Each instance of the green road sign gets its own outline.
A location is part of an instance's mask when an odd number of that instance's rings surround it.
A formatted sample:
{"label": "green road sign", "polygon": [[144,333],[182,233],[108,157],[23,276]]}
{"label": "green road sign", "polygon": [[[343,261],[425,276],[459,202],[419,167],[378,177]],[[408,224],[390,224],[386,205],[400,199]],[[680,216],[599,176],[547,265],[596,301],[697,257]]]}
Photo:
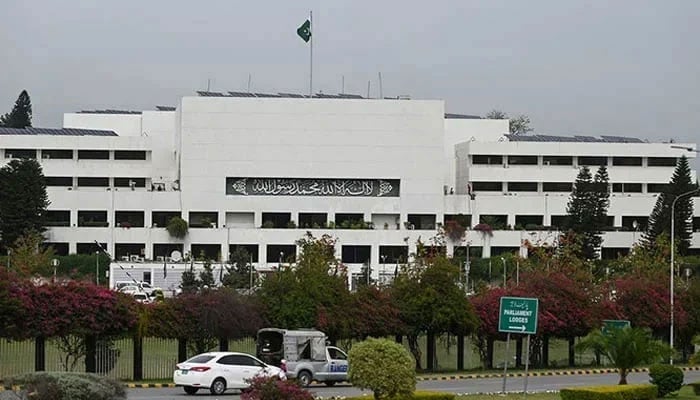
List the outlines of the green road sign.
{"label": "green road sign", "polygon": [[537,329],[538,303],[538,298],[501,297],[500,301],[499,324],[498,328],[499,332],[508,333],[535,334]]}
{"label": "green road sign", "polygon": [[603,326],[601,329],[602,332],[605,336],[612,329],[623,329],[627,327],[630,327],[630,321],[626,320],[603,320]]}

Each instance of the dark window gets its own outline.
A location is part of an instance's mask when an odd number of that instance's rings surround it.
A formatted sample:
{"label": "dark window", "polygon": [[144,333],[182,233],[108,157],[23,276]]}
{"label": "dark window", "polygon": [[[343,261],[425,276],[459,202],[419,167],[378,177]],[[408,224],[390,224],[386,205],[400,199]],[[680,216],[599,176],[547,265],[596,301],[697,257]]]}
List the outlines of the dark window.
{"label": "dark window", "polygon": [[63,150],[59,149],[55,150],[49,149],[43,149],[42,152],[42,159],[73,159],[73,150]]}
{"label": "dark window", "polygon": [[212,228],[218,226],[218,212],[197,212],[191,211],[189,214],[189,226],[195,228]]}
{"label": "dark window", "polygon": [[379,246],[379,259],[388,264],[405,263],[408,258],[408,246]]}
{"label": "dark window", "polygon": [[337,349],[333,348],[328,348],[330,359],[335,360],[345,360],[348,358],[347,357],[344,353]]}
{"label": "dark window", "polygon": [[[501,247],[496,246],[492,247],[491,252],[492,257],[495,257],[501,255],[508,254],[512,254],[517,255],[519,252],[519,247],[513,247],[505,246]],[[501,270],[502,268],[502,262],[501,264]]]}
{"label": "dark window", "polygon": [[327,223],[327,213],[299,213],[299,227],[309,229],[307,228],[317,229],[321,228],[325,228]]}
{"label": "dark window", "polygon": [[194,244],[194,242],[191,246],[191,253],[195,260],[205,261],[206,260],[213,260],[217,261],[221,259],[221,248],[220,244]]}
{"label": "dark window", "polygon": [[[83,243],[77,243],[76,253],[86,255],[93,255],[97,252],[101,251],[95,242],[87,242]],[[101,249],[107,249],[107,244],[105,243],[100,243]]]}
{"label": "dark window", "polygon": [[89,160],[109,160],[109,150],[78,150],[78,160],[84,159]]}
{"label": "dark window", "polygon": [[519,229],[534,230],[541,229],[543,225],[543,215],[516,215],[515,221],[516,227],[514,228]]}
{"label": "dark window", "polygon": [[573,188],[572,182],[543,182],[543,192],[571,192]]}
{"label": "dark window", "polygon": [[78,177],[77,182],[79,187],[109,187],[109,178],[105,177]]}
{"label": "dark window", "polygon": [[248,254],[249,258],[252,257],[252,262],[257,263],[259,259],[258,252],[260,247],[256,244],[229,244],[229,261],[231,257],[235,252],[237,247],[243,248]]}
{"label": "dark window", "polygon": [[692,228],[693,232],[700,232],[700,217],[693,217],[692,224]]}
{"label": "dark window", "polygon": [[63,242],[45,242],[41,245],[42,249],[44,249],[53,248],[54,252],[54,255],[61,256],[67,256],[69,253],[69,243]]}
{"label": "dark window", "polygon": [[143,277],[142,281],[147,283],[152,284],[152,276],[150,271],[144,271],[143,273]]}
{"label": "dark window", "polygon": [[134,187],[138,187],[142,188],[146,186],[146,178],[137,178],[131,177],[133,178],[123,177],[114,177],[114,187],[129,187],[133,184]]}
{"label": "dark window", "polygon": [[295,262],[296,256],[296,245],[287,245],[279,244],[277,245],[271,244],[266,246],[266,254],[268,263],[284,262]]}
{"label": "dark window", "polygon": [[215,362],[218,364],[225,365],[235,365],[235,356],[231,355],[221,357],[221,358]]}
{"label": "dark window", "polygon": [[472,164],[477,165],[503,165],[503,157],[500,155],[472,155]]}
{"label": "dark window", "polygon": [[642,183],[612,183],[612,189],[613,193],[642,193]]}
{"label": "dark window", "polygon": [[502,230],[506,229],[507,225],[507,215],[480,215],[480,224],[488,224],[494,230]]}
{"label": "dark window", "polygon": [[[480,246],[469,246],[468,251],[470,260],[480,259],[482,256],[483,248]],[[462,261],[459,262],[463,262],[466,258],[467,252],[467,246],[454,246],[454,258]]]}
{"label": "dark window", "polygon": [[435,229],[436,215],[434,214],[408,214],[407,218],[409,223],[410,229],[425,230],[431,230]]}
{"label": "dark window", "polygon": [[552,215],[551,218],[551,226],[556,229],[562,229],[565,227],[566,223],[568,217],[565,215]]}
{"label": "dark window", "polygon": [[620,258],[625,256],[629,254],[630,248],[623,248],[603,247],[601,250],[601,258],[604,260],[612,260]]}
{"label": "dark window", "polygon": [[672,157],[649,157],[648,160],[647,165],[650,167],[675,167],[676,165],[677,159]]}
{"label": "dark window", "polygon": [[515,155],[511,155],[509,156],[508,157],[508,164],[511,165],[537,165],[538,161],[538,157],[536,156]]}
{"label": "dark window", "polygon": [[515,192],[537,192],[537,182],[508,182],[508,191]]}
{"label": "dark window", "polygon": [[476,192],[477,191],[503,191],[502,182],[472,182],[472,190]]}
{"label": "dark window", "polygon": [[116,226],[125,228],[136,227],[144,227],[144,211],[115,211],[115,222]]}
{"label": "dark window", "polygon": [[261,366],[259,362],[251,357],[243,355],[230,355],[232,356],[227,356],[231,358],[231,359],[227,361],[231,364],[228,365],[249,366]]}
{"label": "dark window", "polygon": [[143,257],[145,254],[145,243],[115,243],[115,257],[118,261],[124,257],[128,257],[132,256]]}
{"label": "dark window", "polygon": [[72,187],[73,185],[73,178],[71,177],[45,177],[46,187],[51,186]]}
{"label": "dark window", "polygon": [[584,166],[606,166],[607,164],[607,157],[582,156],[578,158],[579,165]]}
{"label": "dark window", "polygon": [[114,160],[146,160],[146,151],[134,151],[116,150],[114,153]]}
{"label": "dark window", "polygon": [[641,166],[642,164],[642,158],[640,157],[613,157],[613,166]]}
{"label": "dark window", "polygon": [[364,214],[358,213],[339,213],[335,215],[335,227],[341,229],[350,229],[354,227],[361,226],[364,224]]}
{"label": "dark window", "polygon": [[182,258],[183,250],[183,244],[173,243],[154,243],[153,246],[153,256],[156,261],[160,257],[170,257],[174,251],[178,251]]}
{"label": "dark window", "polygon": [[370,261],[371,253],[371,246],[365,245],[342,245],[342,263],[362,264],[366,263]]}
{"label": "dark window", "polygon": [[37,151],[34,149],[5,149],[5,158],[28,159],[37,159]]}
{"label": "dark window", "polygon": [[78,227],[105,227],[109,226],[107,219],[107,211],[78,211]]}
{"label": "dark window", "polygon": [[650,183],[648,184],[647,185],[647,192],[650,193],[664,193],[668,192],[670,184],[666,183]]}
{"label": "dark window", "polygon": [[152,211],[152,223],[153,227],[166,227],[171,219],[175,217],[181,217],[181,212],[177,211]]}
{"label": "dark window", "polygon": [[647,226],[648,222],[648,216],[622,216],[622,226],[628,230],[633,231],[646,231]]}
{"label": "dark window", "polygon": [[46,226],[53,227],[70,227],[70,210],[47,210],[46,222]]}
{"label": "dark window", "polygon": [[262,215],[262,228],[286,228],[290,226],[291,218],[291,213],[267,213],[263,212]]}
{"label": "dark window", "polygon": [[202,355],[198,355],[186,361],[186,362],[190,363],[203,364],[208,362],[214,358],[214,356]]}
{"label": "dark window", "polygon": [[543,165],[547,166],[548,165],[556,166],[573,165],[573,157],[569,156],[543,156]]}
{"label": "dark window", "polygon": [[443,222],[446,224],[450,221],[454,221],[456,222],[461,226],[468,229],[471,227],[471,215],[456,214],[446,214],[445,213]]}

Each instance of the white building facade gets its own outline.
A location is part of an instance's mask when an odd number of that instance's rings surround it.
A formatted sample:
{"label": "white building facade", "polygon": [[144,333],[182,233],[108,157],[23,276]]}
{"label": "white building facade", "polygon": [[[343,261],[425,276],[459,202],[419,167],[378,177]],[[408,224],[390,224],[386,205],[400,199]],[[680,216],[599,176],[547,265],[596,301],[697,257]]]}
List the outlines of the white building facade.
{"label": "white building facade", "polygon": [[[223,264],[237,245],[246,247],[259,271],[292,261],[297,254],[296,241],[310,230],[316,237],[326,233],[338,238],[337,255],[355,275],[368,262],[376,279],[393,274],[396,264],[406,261],[420,240],[427,244],[445,220],[459,218],[472,226],[484,220],[494,225],[493,237],[469,230],[461,243],[447,242],[449,255],[468,246],[472,255],[492,256],[504,252],[523,251],[523,240],[552,244],[566,207],[572,184],[581,166],[607,165],[611,184],[610,230],[604,234],[603,258],[626,252],[640,237],[657,196],[669,180],[679,156],[695,157],[696,152],[672,147],[670,143],[647,143],[640,140],[606,137],[568,138],[533,136],[522,139],[508,135],[508,121],[445,114],[443,101],[366,99],[335,96],[304,98],[300,96],[203,93],[180,99],[178,106],[140,112],[105,111],[66,113],[63,129],[16,132],[8,128],[0,132],[0,149],[6,162],[15,157],[37,157],[47,178],[50,202],[47,240],[59,254],[95,252],[98,241],[115,259],[111,280],[124,280],[124,271],[165,288],[179,280],[179,272],[161,279],[163,268],[178,271],[184,266],[173,261],[172,254],[202,256]],[[172,238],[164,227],[172,216],[181,216],[190,226],[185,239]],[[696,199],[694,231],[700,232],[700,213]],[[700,251],[700,233],[693,233],[693,252]],[[694,149],[696,144],[675,144]]]}

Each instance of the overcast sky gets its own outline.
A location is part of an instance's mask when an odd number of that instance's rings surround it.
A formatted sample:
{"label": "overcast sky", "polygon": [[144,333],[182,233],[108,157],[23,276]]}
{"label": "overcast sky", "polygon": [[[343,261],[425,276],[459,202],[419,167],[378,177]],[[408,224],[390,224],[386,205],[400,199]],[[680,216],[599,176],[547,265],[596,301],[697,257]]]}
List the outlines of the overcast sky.
{"label": "overcast sky", "polygon": [[174,105],[179,97],[205,88],[210,78],[212,90],[246,90],[250,73],[253,92],[308,92],[309,48],[296,34],[296,28],[314,11],[314,87],[318,92],[339,93],[344,75],[346,93],[366,94],[367,82],[371,80],[371,96],[378,96],[378,72],[382,73],[384,95],[445,100],[447,112],[481,114],[497,107],[511,114],[528,114],[537,133],[635,136],[652,140],[669,139],[696,143],[700,134],[700,0],[604,0],[594,1],[528,0],[507,1],[317,0],[240,1],[236,0],[133,0],[105,1],[8,0],[0,14],[0,112],[8,112],[22,88],[29,90],[34,106],[34,126],[60,127],[63,112],[97,108],[152,109],[156,105]]}

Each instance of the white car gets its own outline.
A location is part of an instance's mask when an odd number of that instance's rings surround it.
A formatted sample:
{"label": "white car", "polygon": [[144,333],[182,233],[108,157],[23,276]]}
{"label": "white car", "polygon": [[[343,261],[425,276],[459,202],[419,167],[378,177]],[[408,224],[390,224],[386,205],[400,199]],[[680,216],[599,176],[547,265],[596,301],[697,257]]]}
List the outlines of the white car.
{"label": "white car", "polygon": [[275,377],[285,381],[286,373],[280,368],[266,364],[255,357],[246,353],[230,352],[210,352],[197,355],[184,362],[177,364],[173,376],[174,383],[178,386],[183,386],[185,393],[192,395],[202,388],[209,389],[213,395],[220,395],[229,389],[247,389],[250,385],[249,380],[257,376]]}

